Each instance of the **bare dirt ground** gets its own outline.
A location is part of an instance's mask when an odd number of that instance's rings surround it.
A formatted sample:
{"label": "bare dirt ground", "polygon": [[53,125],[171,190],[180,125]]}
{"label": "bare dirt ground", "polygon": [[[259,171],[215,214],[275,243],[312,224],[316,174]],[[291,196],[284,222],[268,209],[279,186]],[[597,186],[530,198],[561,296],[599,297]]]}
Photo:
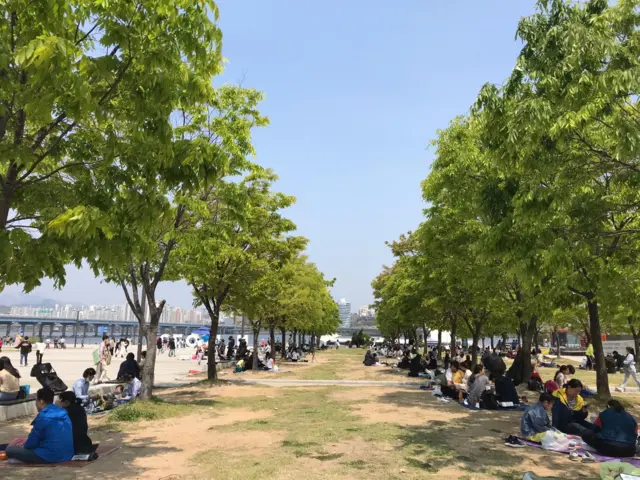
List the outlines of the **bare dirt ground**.
{"label": "bare dirt ground", "polygon": [[[183,480],[223,478],[248,480],[269,478],[280,479],[359,479],[366,477],[392,479],[461,479],[465,480],[518,479],[526,471],[566,479],[597,478],[598,465],[576,465],[563,455],[532,449],[511,449],[503,445],[503,437],[519,432],[519,412],[478,412],[467,410],[454,403],[442,404],[426,391],[386,387],[292,387],[283,388],[222,383],[202,383],[181,387],[156,390],[158,400],[147,408],[170,408],[171,416],[132,422],[114,421],[111,414],[90,417],[90,435],[95,442],[122,445],[118,451],[83,468],[38,468],[38,479],[85,479],[114,476],[121,479],[142,479]],[[290,378],[332,378],[361,380],[381,377],[393,381],[409,379],[383,367],[374,368],[361,366],[362,350],[319,354],[316,363],[292,364]],[[0,444],[29,431],[29,418],[0,426]],[[28,468],[2,469],[1,478],[32,478],[35,470]],[[247,372],[246,376],[274,374]]]}

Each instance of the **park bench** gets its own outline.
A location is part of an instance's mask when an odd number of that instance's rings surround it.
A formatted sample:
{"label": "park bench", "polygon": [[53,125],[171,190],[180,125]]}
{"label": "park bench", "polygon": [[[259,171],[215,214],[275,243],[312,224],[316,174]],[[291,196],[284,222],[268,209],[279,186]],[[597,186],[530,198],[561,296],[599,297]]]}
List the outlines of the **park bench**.
{"label": "park bench", "polygon": [[6,401],[0,401],[0,422],[10,420],[24,416],[34,416],[37,414],[36,401],[36,394],[34,393],[27,396],[26,398]]}

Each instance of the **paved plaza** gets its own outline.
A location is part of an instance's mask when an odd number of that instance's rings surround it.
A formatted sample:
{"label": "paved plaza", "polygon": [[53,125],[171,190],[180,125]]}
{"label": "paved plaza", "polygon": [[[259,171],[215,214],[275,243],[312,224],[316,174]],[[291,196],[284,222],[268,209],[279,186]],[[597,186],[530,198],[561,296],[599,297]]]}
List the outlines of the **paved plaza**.
{"label": "paved plaza", "polygon": [[[84,370],[93,366],[92,354],[97,346],[93,345],[82,348],[48,349],[44,352],[43,363],[51,363],[59,376],[70,388],[75,380],[81,377]],[[195,360],[180,360],[181,356],[192,355],[193,349],[176,349],[176,357],[168,357],[167,353],[158,355],[155,372],[155,385],[172,385],[188,382],[186,376],[190,370],[198,370],[205,371],[206,367],[205,361],[200,367]],[[30,385],[32,392],[41,386],[37,380],[30,376],[31,367],[35,362],[36,358],[35,351],[29,354],[29,367],[20,367],[19,351],[14,348],[3,347],[0,356],[8,356],[13,364],[20,372],[22,376],[20,383],[24,385]],[[109,378],[115,379],[120,365],[124,358],[113,358],[108,370]],[[135,345],[133,350],[129,349],[135,353]]]}

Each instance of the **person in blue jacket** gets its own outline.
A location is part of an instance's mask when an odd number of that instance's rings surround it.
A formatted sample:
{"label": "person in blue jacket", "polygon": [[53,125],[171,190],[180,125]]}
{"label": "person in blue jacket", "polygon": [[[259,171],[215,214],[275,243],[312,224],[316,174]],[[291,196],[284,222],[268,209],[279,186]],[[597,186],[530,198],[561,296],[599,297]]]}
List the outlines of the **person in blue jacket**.
{"label": "person in blue jacket", "polygon": [[638,426],[636,420],[628,413],[625,410],[619,401],[611,399],[608,403],[608,408],[600,413],[595,422],[597,428],[597,432],[587,432],[582,435],[583,440],[603,455],[615,457],[633,457],[636,452],[636,443],[638,432]]}
{"label": "person in blue jacket", "polygon": [[8,458],[32,464],[55,463],[69,461],[74,455],[73,431],[71,422],[66,410],[58,405],[54,405],[54,392],[47,388],[37,390],[36,405],[39,412],[32,424],[32,429],[26,441],[22,447],[16,446],[7,446],[6,453]]}
{"label": "person in blue jacket", "polygon": [[529,406],[525,411],[521,420],[521,435],[531,441],[540,442],[544,436],[546,432],[552,428],[550,419],[548,413],[551,412],[555,399],[551,394],[545,392],[540,395],[538,403]]}

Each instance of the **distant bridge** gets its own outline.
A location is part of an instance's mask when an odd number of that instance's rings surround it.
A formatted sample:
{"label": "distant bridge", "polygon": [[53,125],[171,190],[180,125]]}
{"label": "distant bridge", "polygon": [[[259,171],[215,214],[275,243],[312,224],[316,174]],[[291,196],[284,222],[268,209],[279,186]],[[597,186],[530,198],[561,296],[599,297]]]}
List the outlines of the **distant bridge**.
{"label": "distant bridge", "polygon": [[[0,315],[0,335],[9,336],[11,330],[18,328],[24,330],[25,336],[36,336],[42,339],[57,336],[68,338],[70,336],[75,339],[98,336],[103,332],[111,336],[131,338],[137,341],[139,333],[139,327],[137,322],[91,319],[59,318],[50,318],[4,315]],[[168,323],[160,322],[158,334],[180,334],[187,335],[201,326],[196,324]],[[223,336],[232,335],[251,334],[250,327],[233,324],[219,324],[217,334]],[[375,327],[338,327],[337,335],[350,337],[361,329],[370,336],[382,336]],[[268,331],[262,331],[260,336],[268,335]],[[6,326],[4,333],[2,326]]]}

